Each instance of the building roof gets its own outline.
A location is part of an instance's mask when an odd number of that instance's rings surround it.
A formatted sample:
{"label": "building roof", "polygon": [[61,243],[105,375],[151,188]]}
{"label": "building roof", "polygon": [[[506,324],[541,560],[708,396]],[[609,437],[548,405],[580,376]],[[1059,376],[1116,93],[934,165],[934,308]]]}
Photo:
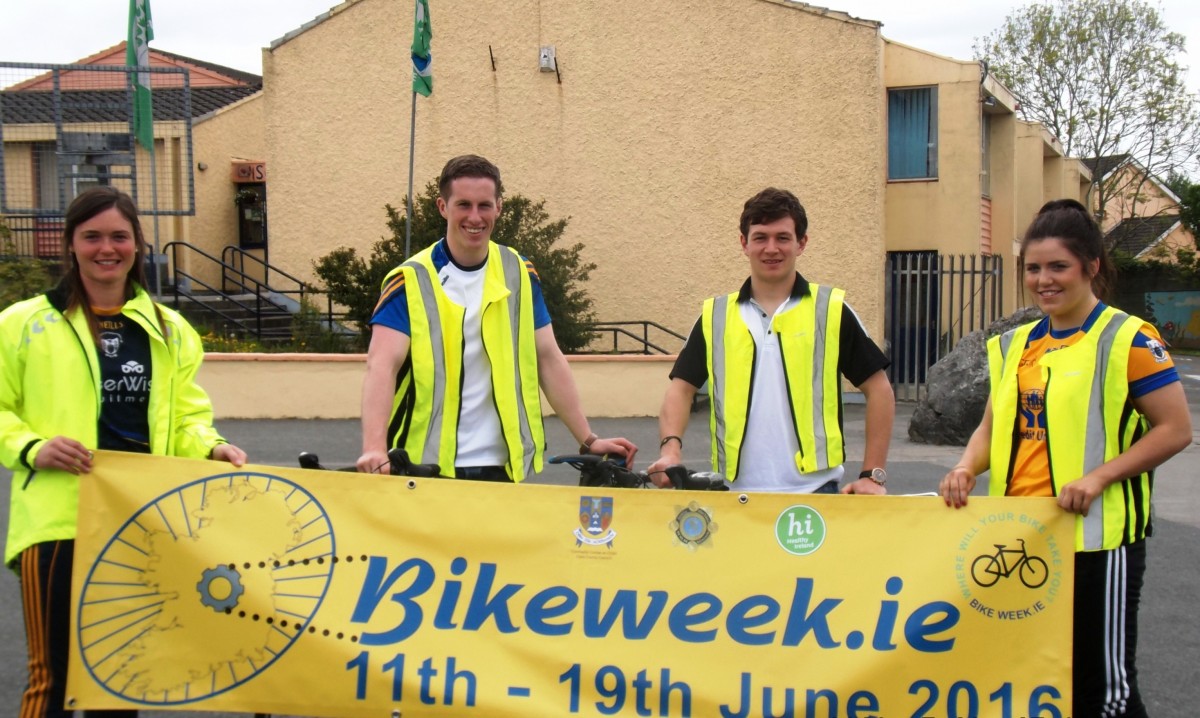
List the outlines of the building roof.
{"label": "building roof", "polygon": [[[126,90],[83,90],[79,91],[65,91],[60,94],[62,106],[62,122],[66,124],[97,122],[129,122],[132,101]],[[0,122],[6,125],[18,124],[55,123],[54,92],[2,91],[0,95]],[[191,89],[190,116],[194,119],[236,102],[261,90],[261,83],[251,86],[211,87],[195,87]],[[160,88],[152,92],[154,121],[166,121],[186,119],[183,88]]]}
{"label": "building roof", "polygon": [[[184,64],[194,66],[234,80],[240,85],[262,85],[262,76],[256,74],[202,60],[184,56],[158,49],[152,48],[150,52],[160,54]],[[125,43],[121,43],[122,51]]]}
{"label": "building roof", "polygon": [[1125,219],[1108,232],[1105,238],[1107,247],[1133,257],[1137,257],[1150,248],[1171,231],[1180,221],[1180,216],[1172,214],[1147,217],[1137,217]]}
{"label": "building roof", "polygon": [[[127,83],[126,73],[117,71],[99,72],[83,69],[78,66],[124,67],[126,60],[126,42],[122,42],[78,60],[70,65],[45,66],[53,69],[6,88],[8,92],[27,91],[53,91],[55,70],[57,70],[59,88],[63,90],[104,89],[120,89]],[[262,86],[261,76],[150,47],[149,65],[153,68],[188,69],[189,83],[193,88],[213,86],[218,87]],[[178,73],[151,73],[151,87],[156,88],[182,85],[182,75]]]}
{"label": "building roof", "polygon": [[1089,158],[1085,158],[1081,160],[1092,172],[1093,177],[1101,179],[1108,176],[1111,172],[1130,160],[1131,156],[1127,153],[1113,155]]}

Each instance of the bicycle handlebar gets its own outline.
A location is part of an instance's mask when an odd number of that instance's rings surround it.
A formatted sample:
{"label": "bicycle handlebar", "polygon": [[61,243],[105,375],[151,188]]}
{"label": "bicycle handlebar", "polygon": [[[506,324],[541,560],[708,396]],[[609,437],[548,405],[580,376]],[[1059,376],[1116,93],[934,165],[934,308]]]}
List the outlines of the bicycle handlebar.
{"label": "bicycle handlebar", "polygon": [[[605,455],[583,454],[552,456],[548,461],[553,464],[566,464],[580,471],[580,486],[595,487],[640,488],[649,488],[654,484],[647,473],[631,471],[618,461],[610,459]],[[664,470],[676,490],[728,491],[729,488],[722,475],[712,472],[695,472],[682,465],[671,465]]]}
{"label": "bicycle handlebar", "polygon": [[[426,464],[415,464],[411,462],[405,449],[401,448],[392,448],[387,454],[389,461],[389,474],[394,475],[422,478],[442,478],[440,466],[436,463]],[[330,470],[321,464],[318,455],[307,452],[301,452],[297,459],[301,468],[317,470]],[[356,472],[358,467],[345,467],[332,470],[350,472]]]}

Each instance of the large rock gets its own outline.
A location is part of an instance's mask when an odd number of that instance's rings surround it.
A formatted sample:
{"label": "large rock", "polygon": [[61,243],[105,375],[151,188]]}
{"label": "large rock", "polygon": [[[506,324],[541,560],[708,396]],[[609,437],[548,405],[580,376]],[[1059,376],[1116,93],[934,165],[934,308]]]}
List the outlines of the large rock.
{"label": "large rock", "polygon": [[925,399],[917,404],[908,427],[909,439],[915,442],[942,445],[965,445],[982,418],[988,395],[989,384],[986,349],[987,339],[1020,325],[1042,318],[1042,312],[1035,307],[1027,307],[993,323],[985,330],[973,332],[963,337],[951,352],[929,368],[927,375],[927,393]]}

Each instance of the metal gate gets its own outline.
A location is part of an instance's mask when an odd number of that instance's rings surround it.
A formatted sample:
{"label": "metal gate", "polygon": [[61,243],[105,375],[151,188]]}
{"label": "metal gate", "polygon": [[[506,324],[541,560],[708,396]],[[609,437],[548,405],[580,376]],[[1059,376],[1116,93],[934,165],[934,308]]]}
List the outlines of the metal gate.
{"label": "metal gate", "polygon": [[985,328],[999,318],[1002,310],[1003,258],[995,255],[942,255],[934,251],[888,252],[886,279],[888,304],[885,320],[885,331],[891,363],[889,375],[899,400],[919,400],[926,395],[926,375],[928,368],[950,351],[965,334]]}
{"label": "metal gate", "polygon": [[[61,252],[62,218],[72,198],[92,185],[113,185],[132,195],[141,216],[154,217],[157,230],[157,216],[195,215],[193,166],[192,121],[193,112],[189,73],[185,68],[144,67],[132,68],[121,65],[64,65],[0,62],[0,181],[0,212],[11,230],[16,255],[58,259]],[[151,169],[151,154],[135,144],[132,129],[134,102],[130,78],[139,72],[151,72],[155,133],[154,173]]]}

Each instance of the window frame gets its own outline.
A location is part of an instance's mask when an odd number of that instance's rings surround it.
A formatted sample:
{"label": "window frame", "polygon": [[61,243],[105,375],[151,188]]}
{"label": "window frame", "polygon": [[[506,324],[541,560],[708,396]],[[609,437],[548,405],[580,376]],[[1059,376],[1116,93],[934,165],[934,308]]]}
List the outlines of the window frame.
{"label": "window frame", "polygon": [[[939,153],[940,147],[938,85],[924,85],[920,86],[887,87],[887,182],[934,181],[939,180]],[[926,105],[924,155],[924,172],[918,173],[907,169],[899,170],[897,161],[901,148],[893,149],[897,135],[906,130],[914,134],[919,125],[913,122],[911,127],[904,128],[894,127],[893,122],[897,121],[893,99],[903,93],[913,96],[920,91],[927,94]],[[908,163],[913,163],[914,152],[909,150]]]}

